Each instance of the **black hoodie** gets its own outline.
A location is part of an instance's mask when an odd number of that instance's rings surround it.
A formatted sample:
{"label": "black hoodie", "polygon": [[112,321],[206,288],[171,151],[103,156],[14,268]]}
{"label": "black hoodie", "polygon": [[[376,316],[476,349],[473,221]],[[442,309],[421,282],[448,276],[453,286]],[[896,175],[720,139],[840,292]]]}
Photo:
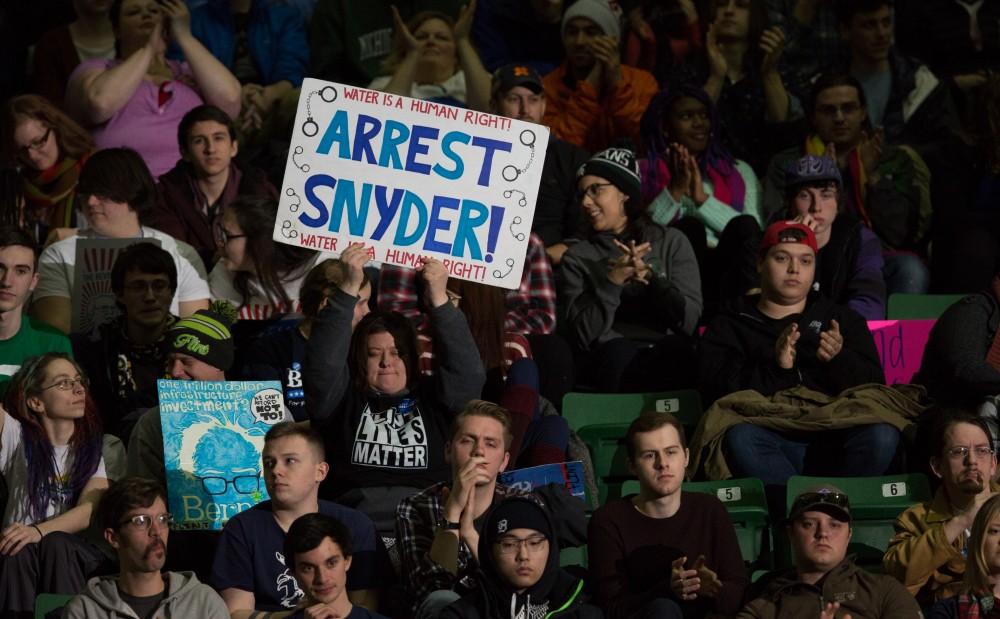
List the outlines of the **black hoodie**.
{"label": "black hoodie", "polygon": [[[529,619],[555,617],[570,619],[600,619],[604,615],[597,607],[586,603],[583,581],[563,570],[559,565],[559,548],[557,540],[552,533],[555,529],[548,512],[531,500],[515,497],[501,502],[489,512],[479,540],[478,553],[481,563],[476,589],[444,609],[440,619]],[[521,592],[514,590],[497,571],[493,559],[493,545],[497,538],[497,522],[503,514],[504,505],[510,506],[514,501],[539,512],[548,524],[549,553],[544,573],[537,583]]]}
{"label": "black hoodie", "polygon": [[[736,391],[752,389],[768,397],[780,390],[800,385],[830,395],[835,395],[848,388],[867,383],[884,384],[885,380],[878,352],[865,320],[856,312],[816,294],[810,294],[804,313],[775,319],[765,316],[758,308],[759,295],[745,296],[737,299],[709,324],[699,344],[699,368],[701,392],[708,403]],[[801,335],[797,345],[795,367],[783,370],[776,362],[775,344],[782,331],[793,321],[797,323]],[[841,352],[828,362],[822,362],[816,356],[820,333],[829,329],[832,319],[837,319],[844,341]]]}

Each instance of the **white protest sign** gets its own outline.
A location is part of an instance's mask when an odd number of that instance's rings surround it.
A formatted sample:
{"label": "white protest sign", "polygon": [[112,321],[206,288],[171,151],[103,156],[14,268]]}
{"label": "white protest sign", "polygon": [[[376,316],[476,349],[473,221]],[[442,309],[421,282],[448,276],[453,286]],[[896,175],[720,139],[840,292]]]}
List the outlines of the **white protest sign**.
{"label": "white protest sign", "polygon": [[441,259],[452,277],[513,289],[520,284],[549,132],[544,126],[426,101],[308,78],[302,86],[273,236],[276,241],[338,254],[351,244],[364,243],[374,261],[415,268],[423,256]]}

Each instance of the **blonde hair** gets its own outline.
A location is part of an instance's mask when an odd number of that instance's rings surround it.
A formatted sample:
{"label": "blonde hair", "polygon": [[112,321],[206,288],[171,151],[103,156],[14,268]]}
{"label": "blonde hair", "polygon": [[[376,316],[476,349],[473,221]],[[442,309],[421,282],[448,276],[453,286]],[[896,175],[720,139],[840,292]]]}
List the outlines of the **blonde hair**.
{"label": "blonde hair", "polygon": [[449,441],[453,440],[460,430],[464,421],[471,417],[476,416],[492,418],[501,424],[503,428],[505,451],[509,451],[513,442],[513,431],[510,413],[503,407],[497,404],[483,400],[475,399],[468,402],[464,409],[453,418]]}
{"label": "blonde hair", "polygon": [[971,533],[968,545],[964,583],[970,593],[975,594],[980,594],[992,591],[992,585],[989,581],[991,575],[984,552],[985,535],[991,523],[1000,513],[1000,495],[996,495],[987,500],[980,509],[971,528]]}

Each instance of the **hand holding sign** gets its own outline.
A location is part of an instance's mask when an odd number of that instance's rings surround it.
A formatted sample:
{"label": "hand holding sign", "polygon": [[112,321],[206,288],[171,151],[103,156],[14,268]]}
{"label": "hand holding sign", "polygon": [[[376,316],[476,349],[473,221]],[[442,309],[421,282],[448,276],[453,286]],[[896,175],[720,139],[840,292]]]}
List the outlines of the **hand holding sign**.
{"label": "hand holding sign", "polygon": [[364,280],[363,265],[368,262],[368,253],[364,245],[360,244],[356,244],[348,247],[340,256],[340,260],[343,264],[345,272],[344,279],[340,285],[340,289],[344,292],[354,297],[358,297]]}
{"label": "hand holding sign", "polygon": [[437,308],[449,302],[449,298],[447,294],[448,271],[440,261],[433,258],[423,258],[421,263],[416,269],[421,275],[426,287],[426,302],[429,308]]}

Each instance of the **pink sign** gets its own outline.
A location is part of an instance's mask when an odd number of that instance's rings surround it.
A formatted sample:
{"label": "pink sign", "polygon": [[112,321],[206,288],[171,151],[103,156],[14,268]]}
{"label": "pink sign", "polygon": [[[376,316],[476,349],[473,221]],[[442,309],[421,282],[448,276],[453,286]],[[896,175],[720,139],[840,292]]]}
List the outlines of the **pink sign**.
{"label": "pink sign", "polygon": [[935,320],[885,320],[883,321],[868,321],[868,326],[872,334],[879,353],[887,384],[911,383],[914,374],[919,370],[927,341]]}

